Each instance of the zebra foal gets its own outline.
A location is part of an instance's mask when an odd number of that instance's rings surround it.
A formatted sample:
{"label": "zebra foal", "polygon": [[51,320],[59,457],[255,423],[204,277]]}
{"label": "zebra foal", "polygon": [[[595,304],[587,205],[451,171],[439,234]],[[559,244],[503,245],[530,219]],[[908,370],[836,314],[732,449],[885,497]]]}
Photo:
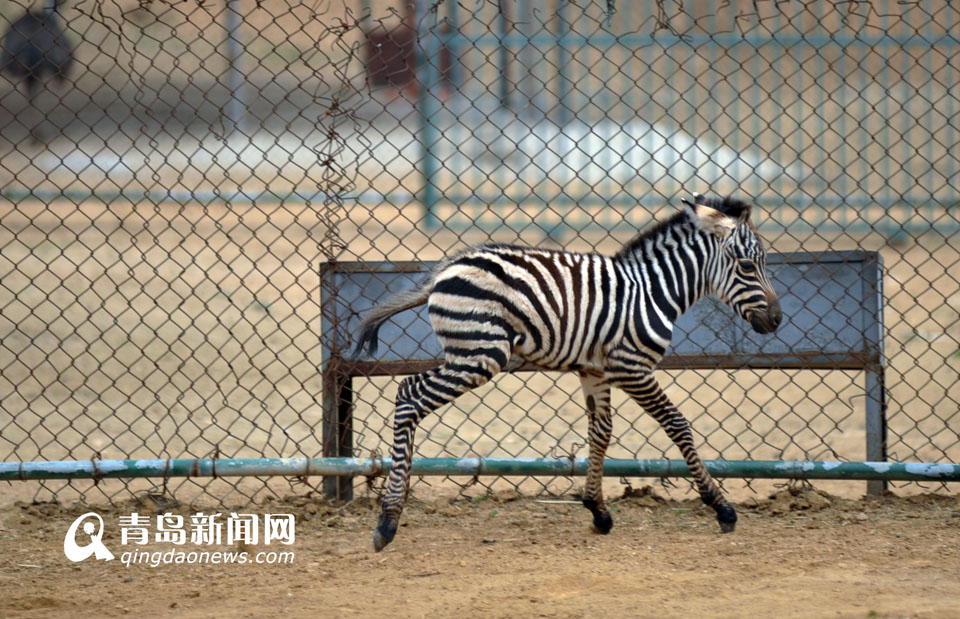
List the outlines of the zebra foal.
{"label": "zebra foal", "polygon": [[674,323],[698,298],[715,294],[759,333],[773,333],[783,318],[778,299],[766,272],[766,252],[750,219],[752,206],[733,198],[706,198],[696,193],[674,216],[635,237],[613,256],[491,244],[466,249],[441,262],[417,289],[396,294],[363,318],[357,349],[376,354],[379,327],[395,313],[427,303],[430,320],[445,353],[442,365],[401,381],[396,398],[391,470],[374,539],[375,550],[381,550],[394,539],[409,487],[415,428],[428,413],[492,379],[512,361],[522,360],[546,369],[576,371],[580,376],[588,415],[589,457],[583,504],[592,512],[594,528],[608,534],[613,523],[602,496],[602,467],[612,428],[610,401],[611,386],[624,390],[659,422],[685,458],[704,503],[715,509],[722,532],[734,531],[737,515],[705,468],[695,448],[691,426],[664,393],[652,374],[669,344]]}

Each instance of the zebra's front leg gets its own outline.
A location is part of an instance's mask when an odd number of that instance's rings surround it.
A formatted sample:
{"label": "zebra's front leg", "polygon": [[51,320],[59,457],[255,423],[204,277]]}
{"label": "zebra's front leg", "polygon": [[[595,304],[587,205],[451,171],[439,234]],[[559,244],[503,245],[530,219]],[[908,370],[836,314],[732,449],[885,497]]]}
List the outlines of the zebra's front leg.
{"label": "zebra's front leg", "polygon": [[693,434],[690,424],[663,392],[652,373],[644,372],[638,377],[619,381],[617,384],[642,406],[661,426],[679,449],[689,468],[697,486],[703,502],[714,509],[722,532],[726,533],[735,531],[737,517],[736,512],[723,495],[719,487],[709,474],[695,447]]}
{"label": "zebra's front leg", "polygon": [[604,382],[603,378],[595,375],[581,374],[581,383],[589,419],[588,437],[589,441],[589,455],[586,484],[582,503],[593,514],[593,526],[598,533],[608,534],[613,525],[613,521],[605,505],[602,492],[603,470],[604,457],[611,438],[612,426],[612,417],[610,407],[610,386]]}

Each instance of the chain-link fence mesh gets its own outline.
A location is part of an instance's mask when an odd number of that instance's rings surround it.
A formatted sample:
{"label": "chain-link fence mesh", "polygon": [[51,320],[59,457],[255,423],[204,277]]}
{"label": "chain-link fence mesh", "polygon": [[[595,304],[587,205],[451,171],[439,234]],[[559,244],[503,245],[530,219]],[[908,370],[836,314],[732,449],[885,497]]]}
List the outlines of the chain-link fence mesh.
{"label": "chain-link fence mesh", "polygon": [[[319,267],[326,260],[432,260],[469,244],[491,240],[609,253],[692,191],[737,194],[758,204],[757,222],[770,251],[871,249],[882,252],[885,268],[889,453],[893,460],[960,461],[960,217],[958,213],[958,9],[939,2],[750,2],[708,3],[541,0],[403,2],[399,0],[172,2],[68,1],[2,5],[3,80],[0,84],[0,405],[0,457],[7,461],[201,457],[321,456],[322,441]],[[849,370],[664,371],[659,374],[670,396],[693,423],[706,459],[864,459],[863,375]],[[417,456],[529,456],[586,453],[586,426],[575,375],[526,373],[502,376],[425,421],[418,433]],[[388,452],[396,378],[372,378],[355,384],[353,436],[356,455]],[[676,457],[668,439],[638,407],[619,396],[611,457]],[[169,481],[179,499],[244,503],[284,489],[282,479]],[[42,482],[40,494],[120,497],[151,487],[144,481],[89,482]],[[517,481],[528,490],[568,490],[571,480]]]}

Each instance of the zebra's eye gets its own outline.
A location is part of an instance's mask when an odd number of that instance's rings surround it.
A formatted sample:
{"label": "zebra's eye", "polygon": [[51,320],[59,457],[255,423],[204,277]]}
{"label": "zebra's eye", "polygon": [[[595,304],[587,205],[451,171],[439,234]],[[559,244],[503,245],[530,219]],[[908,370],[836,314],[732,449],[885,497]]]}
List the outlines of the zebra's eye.
{"label": "zebra's eye", "polygon": [[738,263],[741,269],[746,273],[751,273],[755,272],[757,268],[755,263],[751,260],[747,259],[739,259]]}

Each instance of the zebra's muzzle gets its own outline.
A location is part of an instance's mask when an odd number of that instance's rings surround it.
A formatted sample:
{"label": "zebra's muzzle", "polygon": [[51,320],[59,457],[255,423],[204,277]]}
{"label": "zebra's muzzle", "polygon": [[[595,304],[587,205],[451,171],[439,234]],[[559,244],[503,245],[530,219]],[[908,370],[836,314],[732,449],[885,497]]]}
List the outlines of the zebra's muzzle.
{"label": "zebra's muzzle", "polygon": [[768,304],[766,310],[754,310],[750,317],[750,323],[756,333],[767,334],[774,332],[778,328],[782,321],[782,312],[779,302],[776,298],[768,299]]}

